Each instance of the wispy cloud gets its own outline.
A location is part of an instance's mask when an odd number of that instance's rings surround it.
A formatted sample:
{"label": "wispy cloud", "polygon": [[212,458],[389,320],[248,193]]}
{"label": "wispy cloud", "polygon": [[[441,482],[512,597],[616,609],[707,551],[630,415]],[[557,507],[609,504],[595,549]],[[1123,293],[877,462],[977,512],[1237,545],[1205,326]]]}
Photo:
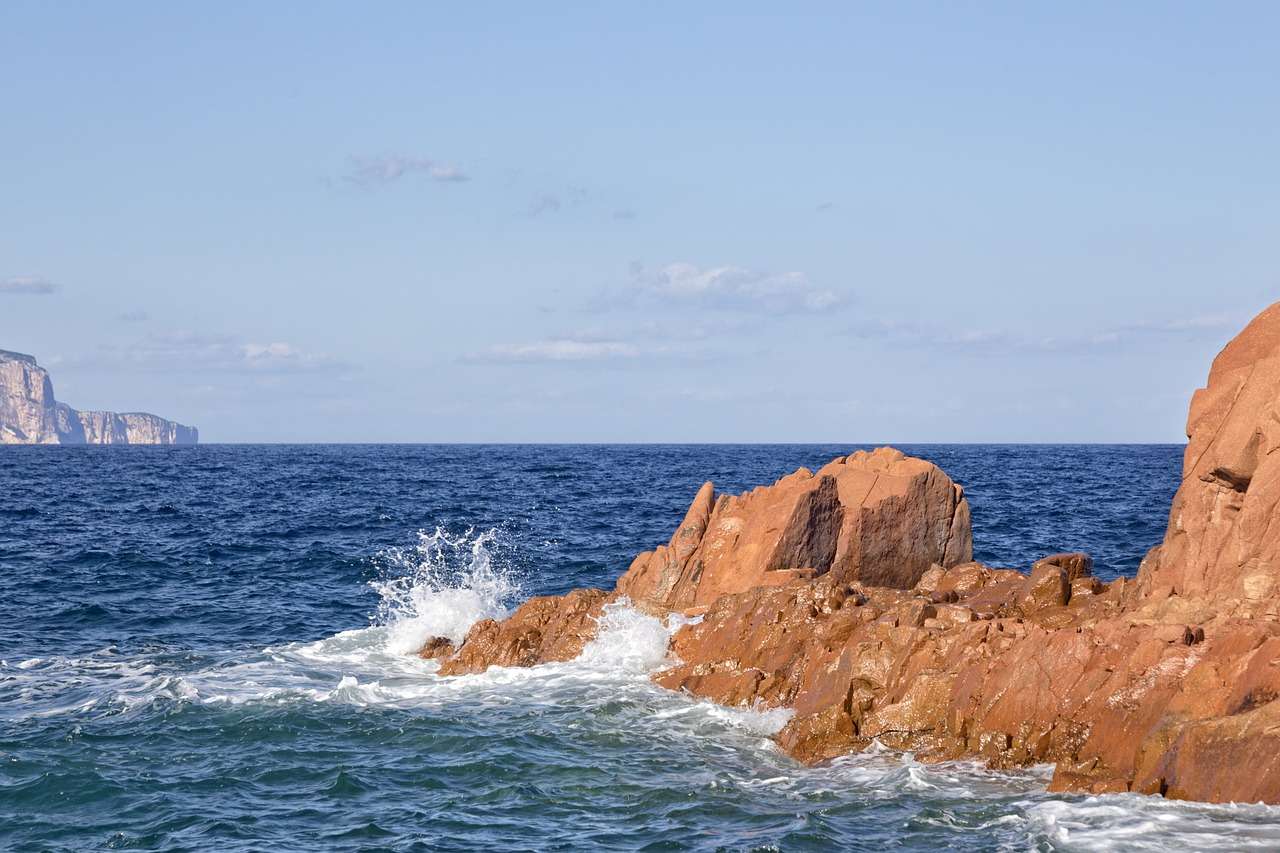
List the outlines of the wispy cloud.
{"label": "wispy cloud", "polygon": [[846,301],[840,292],[815,286],[803,272],[770,273],[733,266],[702,267],[688,262],[674,262],[655,270],[649,270],[638,264],[632,266],[629,296],[640,301],[667,305],[681,303],[705,307],[783,312],[800,311],[810,312],[828,310]]}
{"label": "wispy cloud", "polygon": [[239,346],[240,363],[251,370],[279,372],[291,372],[325,370],[340,366],[327,356],[306,352],[291,344],[282,342],[261,343],[246,343]]}
{"label": "wispy cloud", "polygon": [[1243,327],[1248,320],[1244,315],[1235,316],[1225,313],[1196,315],[1185,318],[1157,321],[1142,321],[1119,327],[1123,331],[1142,333],[1170,333],[1231,330]]}
{"label": "wispy cloud", "polygon": [[174,331],[148,335],[128,345],[114,345],[102,348],[105,358],[120,365],[142,369],[169,369],[217,372],[237,372],[275,374],[332,371],[351,367],[326,355],[305,351],[294,345],[280,341],[263,343],[242,340],[231,336],[205,334],[188,331]]}
{"label": "wispy cloud", "polygon": [[0,293],[42,295],[55,293],[59,286],[39,276],[15,276],[0,281]]}
{"label": "wispy cloud", "polygon": [[527,212],[532,219],[543,215],[557,213],[564,209],[579,208],[586,204],[590,198],[590,193],[584,188],[577,186],[569,186],[562,192],[541,192],[535,195],[530,202]]}
{"label": "wispy cloud", "polygon": [[411,174],[419,174],[438,182],[462,182],[470,179],[458,166],[426,158],[391,155],[378,157],[349,157],[349,169],[343,177],[349,182],[367,189],[387,185]]}
{"label": "wispy cloud", "polygon": [[558,196],[544,193],[537,196],[531,201],[528,210],[528,215],[533,218],[539,217],[544,214],[557,212],[561,209],[562,204]]}
{"label": "wispy cloud", "polygon": [[497,345],[483,351],[465,356],[464,361],[476,363],[591,362],[608,361],[636,358],[644,353],[636,344],[619,340],[587,340],[571,338],[554,338],[530,343]]}
{"label": "wispy cloud", "polygon": [[720,357],[714,345],[692,337],[648,332],[643,325],[629,330],[580,330],[529,341],[499,344],[461,356],[459,360],[469,364],[584,364],[643,365],[660,361],[687,364],[707,363]]}
{"label": "wispy cloud", "polygon": [[969,327],[959,328],[920,324],[912,321],[874,320],[860,323],[847,329],[846,333],[855,338],[888,341],[900,346],[937,349],[977,355],[998,355],[1095,351],[1138,344],[1142,341],[1163,337],[1198,337],[1224,335],[1244,324],[1242,320],[1228,315],[1198,315],[1182,319],[1142,321],[1084,330],[1045,330],[1013,332],[1003,329]]}
{"label": "wispy cloud", "polygon": [[140,309],[123,312],[117,315],[117,321],[128,323],[136,323],[143,322],[150,319],[149,314],[145,311]]}

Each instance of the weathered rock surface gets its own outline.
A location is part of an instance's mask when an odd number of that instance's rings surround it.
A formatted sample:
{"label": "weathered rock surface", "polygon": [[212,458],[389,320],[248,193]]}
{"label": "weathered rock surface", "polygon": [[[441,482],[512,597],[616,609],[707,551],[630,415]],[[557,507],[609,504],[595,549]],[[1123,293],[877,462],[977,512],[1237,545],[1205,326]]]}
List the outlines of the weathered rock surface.
{"label": "weathered rock surface", "polygon": [[[702,616],[672,637],[673,665],[653,676],[659,684],[721,703],[793,708],[794,715],[776,739],[793,757],[813,763],[878,742],[932,761],[977,755],[996,768],[1053,761],[1055,790],[1132,791],[1198,800],[1280,802],[1280,453],[1280,307],[1279,303],[1263,312],[1216,358],[1206,387],[1193,396],[1183,474],[1164,541],[1146,557],[1136,578],[1104,584],[1092,577],[1087,554],[1053,554],[1023,573],[971,563],[968,510],[962,491],[933,466],[886,449],[836,460],[815,474],[802,470],[773,485],[733,499],[704,486],[669,544],[637,558],[616,589],[653,614],[680,611]],[[478,624],[441,671],[475,672],[492,663],[523,665],[571,657],[589,638],[605,592],[577,591],[565,597],[530,601],[506,622]]]}
{"label": "weathered rock surface", "polygon": [[146,413],[79,412],[56,400],[50,376],[32,356],[0,350],[0,444],[195,444],[198,440],[198,430]]}
{"label": "weathered rock surface", "polygon": [[803,468],[771,485],[738,496],[716,495],[712,483],[704,484],[669,544],[638,555],[616,588],[646,612],[691,611],[707,607],[722,595],[826,575],[838,580],[909,589],[932,564],[951,566],[973,557],[969,509],[963,490],[934,465],[887,447],[835,459],[815,473]]}

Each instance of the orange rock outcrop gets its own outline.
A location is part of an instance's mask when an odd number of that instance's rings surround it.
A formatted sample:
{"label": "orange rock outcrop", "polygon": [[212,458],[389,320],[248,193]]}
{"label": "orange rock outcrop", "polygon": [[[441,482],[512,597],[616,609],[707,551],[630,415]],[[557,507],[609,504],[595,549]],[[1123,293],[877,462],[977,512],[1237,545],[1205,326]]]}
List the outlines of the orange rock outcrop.
{"label": "orange rock outcrop", "polygon": [[775,739],[791,756],[813,763],[878,742],[933,761],[976,755],[997,768],[1052,761],[1054,790],[1135,791],[1196,800],[1280,802],[1280,452],[1280,308],[1279,303],[1266,310],[1223,350],[1191,404],[1184,469],[1164,541],[1149,553],[1135,578],[1104,584],[1091,575],[1091,560],[1083,554],[1051,554],[1024,573],[972,563],[969,514],[963,491],[934,466],[887,448],[835,460],[814,474],[803,469],[771,486],[732,498],[704,485],[669,544],[637,557],[612,594],[597,590],[529,602],[504,623],[481,622],[442,665],[442,672],[475,672],[490,664],[525,665],[573,657],[590,638],[600,606],[624,595],[649,613],[681,612],[698,617],[671,639],[672,665],[653,676],[663,686],[727,704],[790,708],[795,713]]}
{"label": "orange rock outcrop", "polygon": [[969,509],[962,489],[932,463],[906,456],[891,447],[835,459],[815,473],[803,468],[773,484],[736,496],[715,494],[712,482],[703,485],[669,544],[637,556],[616,587],[642,609],[659,613],[705,609],[723,595],[826,575],[843,582],[857,582],[909,589],[932,564],[948,566],[972,559],[972,544]]}

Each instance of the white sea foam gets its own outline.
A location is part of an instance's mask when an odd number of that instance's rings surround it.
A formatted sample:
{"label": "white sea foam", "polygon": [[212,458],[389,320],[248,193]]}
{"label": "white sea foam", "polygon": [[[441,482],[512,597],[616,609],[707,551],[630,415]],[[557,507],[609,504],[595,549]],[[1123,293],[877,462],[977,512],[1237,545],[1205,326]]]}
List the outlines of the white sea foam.
{"label": "white sea foam", "polygon": [[146,704],[161,696],[172,696],[173,678],[159,673],[155,664],[146,658],[119,655],[114,647],[108,646],[84,656],[53,656],[29,658],[12,665],[0,661],[0,711],[13,718],[36,718],[88,711],[106,702],[113,702],[122,707]]}
{"label": "white sea foam", "polygon": [[758,703],[751,707],[721,705],[705,700],[691,702],[687,701],[654,712],[655,719],[670,719],[703,717],[709,720],[739,729],[766,739],[779,732],[795,713],[789,708],[767,708]]}
{"label": "white sea foam", "polygon": [[515,575],[494,556],[502,552],[496,530],[453,535],[440,529],[420,533],[414,547],[386,550],[377,557],[382,576],[371,585],[381,598],[372,626],[342,632],[317,641],[271,646],[238,661],[228,660],[184,672],[158,671],[146,658],[124,659],[107,650],[86,659],[34,659],[9,667],[10,679],[21,678],[27,687],[22,697],[47,701],[24,703],[23,712],[47,714],[88,711],[96,707],[131,709],[156,700],[213,705],[339,703],[360,706],[417,707],[567,704],[586,709],[607,706],[624,694],[652,720],[671,715],[688,720],[687,729],[737,730],[768,744],[766,737],[783,727],[790,711],[723,707],[707,702],[696,702],[654,687],[648,676],[668,663],[669,638],[686,620],[675,617],[665,622],[631,608],[626,600],[608,605],[601,614],[599,632],[576,660],[527,668],[494,667],[475,675],[446,678],[437,677],[438,662],[419,659],[415,653],[430,636],[445,636],[457,644],[480,618],[502,618],[520,591]]}
{"label": "white sea foam", "polygon": [[668,646],[674,625],[641,613],[624,600],[606,605],[599,620],[599,630],[597,636],[589,642],[573,665],[593,671],[614,675],[645,675],[661,667],[668,658]]}
{"label": "white sea foam", "polygon": [[1028,841],[1064,851],[1086,850],[1153,851],[1183,850],[1192,851],[1264,849],[1280,850],[1280,808],[1258,804],[1202,804],[1167,800],[1159,797],[1130,794],[1114,794],[1076,799],[1051,799],[1014,805],[1024,809]]}

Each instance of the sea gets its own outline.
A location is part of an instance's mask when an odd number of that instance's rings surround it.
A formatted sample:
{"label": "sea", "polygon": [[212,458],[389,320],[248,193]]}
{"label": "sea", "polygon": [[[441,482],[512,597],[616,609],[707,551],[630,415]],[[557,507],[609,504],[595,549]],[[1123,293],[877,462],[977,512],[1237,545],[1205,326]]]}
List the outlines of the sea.
{"label": "sea", "polygon": [[[598,638],[572,662],[445,679],[412,653],[431,635],[460,639],[477,619],[502,616],[525,597],[614,583],[636,553],[667,541],[703,481],[735,493],[858,449],[858,445],[443,445],[299,446],[206,445],[194,447],[7,447],[0,450],[0,850],[387,851],[1231,850],[1280,848],[1280,809],[1256,804],[1204,805],[1133,795],[1084,796],[1046,793],[1051,766],[993,772],[974,762],[927,765],[882,748],[808,768],[788,759],[769,739],[787,720],[785,710],[722,707],[653,686],[649,675],[665,665],[670,626],[619,605],[605,612]],[[1161,540],[1181,467],[1182,446],[900,445],[902,450],[934,461],[965,487],[972,507],[976,559],[1016,568],[1055,550],[1087,550],[1103,579],[1133,575],[1145,551]]]}

